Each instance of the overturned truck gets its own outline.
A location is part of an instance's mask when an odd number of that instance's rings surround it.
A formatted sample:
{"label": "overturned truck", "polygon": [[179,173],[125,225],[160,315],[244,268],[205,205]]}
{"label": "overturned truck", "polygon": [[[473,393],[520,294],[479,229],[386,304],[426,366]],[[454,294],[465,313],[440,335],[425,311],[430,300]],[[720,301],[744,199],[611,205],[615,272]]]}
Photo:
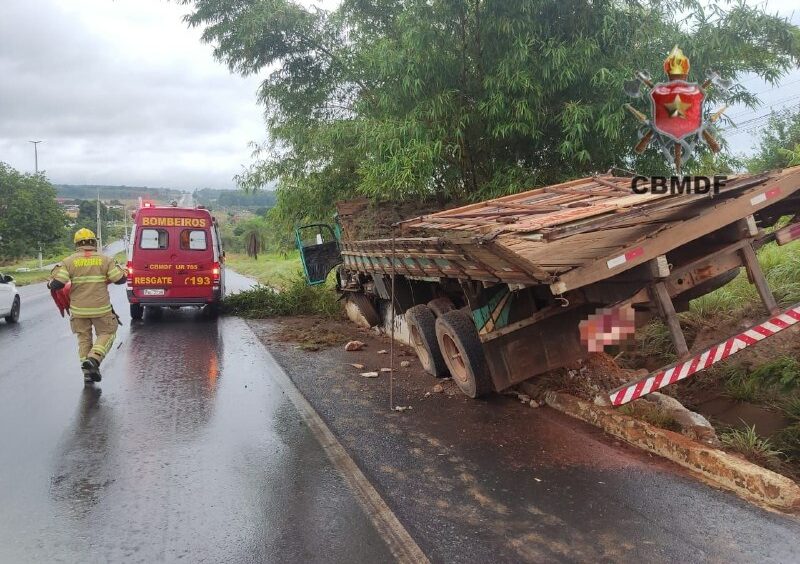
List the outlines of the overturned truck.
{"label": "overturned truck", "polygon": [[[633,194],[630,177],[594,176],[401,221],[393,238],[353,240],[339,226],[313,225],[298,229],[297,241],[309,283],[320,283],[336,267],[337,289],[371,326],[381,323],[380,313],[393,305],[395,314],[405,316],[411,342],[427,372],[439,377],[449,374],[466,395],[476,397],[507,388],[544,372],[575,363],[589,353],[579,327],[592,317],[600,319],[593,329],[605,333],[603,343],[617,342],[626,334],[623,327],[608,327],[608,320],[632,318],[638,328],[657,315],[669,329],[679,361],[609,392],[608,402],[618,406],[687,377],[800,321],[800,304],[780,311],[754,253],[766,243],[785,244],[800,237],[800,166],[781,171],[733,178],[716,194]],[[770,314],[769,319],[737,335],[726,335],[717,345],[701,351],[690,351],[676,314],[687,309],[690,301],[725,285],[738,275],[743,267]],[[338,206],[341,225],[358,216],[365,204],[357,202]],[[789,216],[789,224],[775,230],[778,221]],[[628,316],[613,314],[625,310]]]}

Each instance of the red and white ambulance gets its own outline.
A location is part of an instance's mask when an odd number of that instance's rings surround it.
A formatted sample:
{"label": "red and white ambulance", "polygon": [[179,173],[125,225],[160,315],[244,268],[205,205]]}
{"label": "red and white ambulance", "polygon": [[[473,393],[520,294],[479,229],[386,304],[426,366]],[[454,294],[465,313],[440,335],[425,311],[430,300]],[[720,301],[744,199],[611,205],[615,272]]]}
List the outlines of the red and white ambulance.
{"label": "red and white ambulance", "polygon": [[187,306],[204,307],[209,314],[216,315],[223,297],[225,284],[224,265],[224,253],[216,220],[206,208],[182,208],[175,206],[155,206],[150,202],[144,202],[134,214],[134,225],[128,248],[128,263],[127,291],[131,317],[138,320],[143,317],[145,307],[156,309],[163,307],[177,308]]}

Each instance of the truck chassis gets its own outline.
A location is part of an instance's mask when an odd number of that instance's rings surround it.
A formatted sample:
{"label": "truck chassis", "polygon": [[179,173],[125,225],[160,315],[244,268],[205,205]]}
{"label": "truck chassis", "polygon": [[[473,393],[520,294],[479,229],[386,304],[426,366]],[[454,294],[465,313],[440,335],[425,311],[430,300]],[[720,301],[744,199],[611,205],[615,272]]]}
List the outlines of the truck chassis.
{"label": "truck chassis", "polygon": [[[658,316],[667,324],[679,361],[609,393],[608,400],[618,406],[689,376],[744,348],[796,323],[800,310],[796,305],[781,313],[756,257],[756,250],[768,243],[785,244],[800,237],[800,166],[777,172],[733,178],[717,195],[632,195],[628,178],[597,176],[499,198],[400,222],[397,237],[369,240],[351,240],[347,224],[365,207],[363,202],[344,203],[337,208],[345,235],[323,241],[320,234],[310,245],[297,238],[307,275],[312,269],[317,281],[337,265],[337,288],[371,325],[379,323],[381,310],[391,306],[396,314],[405,314],[413,345],[426,369],[439,377],[449,372],[464,393],[473,397],[504,389],[542,373],[574,363],[589,354],[579,332],[580,323],[597,312],[632,308],[637,327]],[[716,347],[693,357],[676,314],[687,309],[690,301],[719,288],[737,276],[743,267],[772,318],[744,333],[721,340],[722,352]],[[785,215],[792,219],[780,230],[770,229]]]}

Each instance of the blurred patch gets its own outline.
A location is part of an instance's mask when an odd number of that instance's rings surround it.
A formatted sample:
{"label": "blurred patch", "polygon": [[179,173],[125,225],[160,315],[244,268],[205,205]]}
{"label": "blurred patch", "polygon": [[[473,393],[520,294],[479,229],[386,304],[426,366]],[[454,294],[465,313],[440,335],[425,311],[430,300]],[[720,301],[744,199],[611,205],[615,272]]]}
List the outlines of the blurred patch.
{"label": "blurred patch", "polygon": [[602,352],[605,346],[619,344],[635,333],[634,310],[632,306],[625,306],[618,308],[601,308],[579,324],[581,342],[586,346],[589,352]]}

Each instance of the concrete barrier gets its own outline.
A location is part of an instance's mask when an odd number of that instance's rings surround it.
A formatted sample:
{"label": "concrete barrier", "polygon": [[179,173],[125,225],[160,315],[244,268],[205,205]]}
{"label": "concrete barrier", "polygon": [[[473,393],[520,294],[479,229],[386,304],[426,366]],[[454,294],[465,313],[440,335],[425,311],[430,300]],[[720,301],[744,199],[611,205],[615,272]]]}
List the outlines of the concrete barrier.
{"label": "concrete barrier", "polygon": [[708,481],[722,488],[733,492],[748,500],[764,504],[770,507],[792,512],[800,512],[800,485],[786,477],[723,451],[695,441],[681,434],[656,427],[648,423],[623,414],[611,408],[598,406],[565,393],[547,392],[544,399],[548,406],[600,428],[606,432],[644,450],[663,457],[699,474]]}

